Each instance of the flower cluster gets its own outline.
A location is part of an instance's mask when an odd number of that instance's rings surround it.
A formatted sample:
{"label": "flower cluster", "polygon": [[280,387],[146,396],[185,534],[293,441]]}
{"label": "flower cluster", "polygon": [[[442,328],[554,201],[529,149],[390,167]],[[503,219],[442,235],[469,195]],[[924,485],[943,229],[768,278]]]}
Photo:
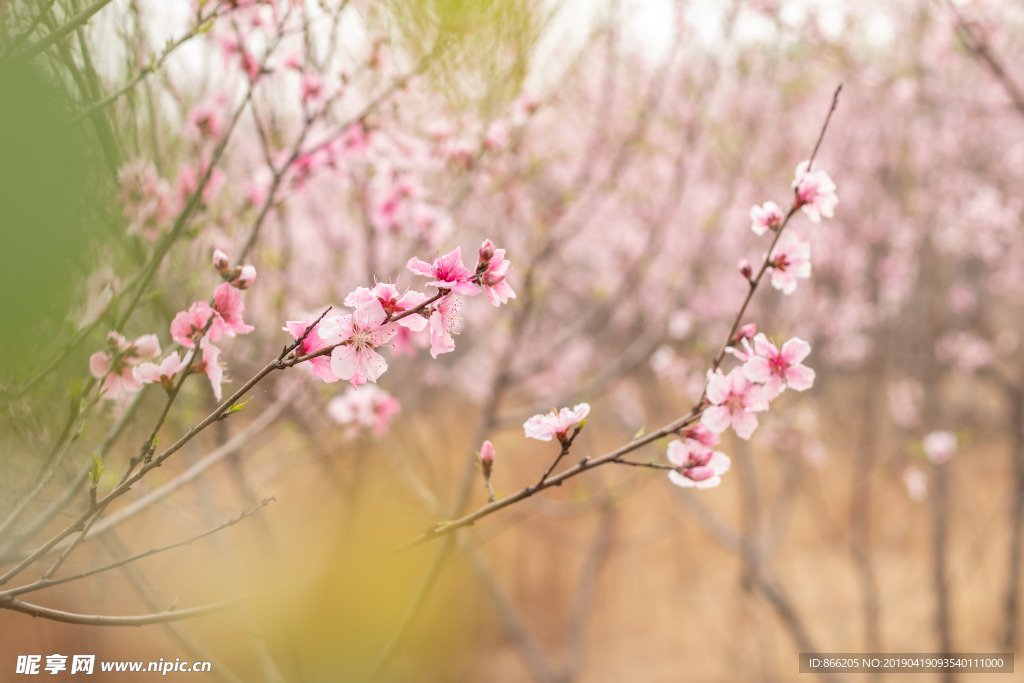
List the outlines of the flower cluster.
{"label": "flower cluster", "polygon": [[375,350],[400,336],[403,346],[408,346],[409,336],[429,329],[431,355],[435,358],[440,354],[453,351],[455,346],[452,334],[457,326],[458,296],[474,297],[485,291],[496,306],[516,296],[506,279],[510,263],[504,257],[505,249],[496,249],[489,239],[481,246],[475,271],[464,266],[460,247],[428,264],[414,256],[407,264],[408,270],[433,279],[425,285],[438,291],[432,296],[409,289],[402,291],[393,283],[376,283],[373,288],[358,287],[347,296],[343,304],[353,312],[327,317],[317,323],[315,317],[304,321],[288,321],[284,329],[302,341],[296,351],[299,357],[331,349],[329,361],[325,354],[308,360],[312,373],[326,382],[345,380],[356,386],[377,380],[387,369],[387,361]]}
{"label": "flower cluster", "polygon": [[[790,231],[779,236],[770,255],[765,256],[767,264],[772,270],[771,279],[772,286],[788,295],[796,290],[797,280],[809,278],[811,274],[810,245],[795,233]],[[822,216],[831,217],[838,201],[835,184],[824,170],[809,171],[809,162],[804,161],[797,166],[793,182],[794,196],[793,211],[800,208],[813,223],[819,223]],[[768,201],[759,206],[755,205],[750,209],[751,230],[760,237],[770,231],[775,233],[785,224],[787,216],[775,202]],[[741,259],[740,271],[749,280],[752,274],[751,270],[742,266],[746,261]]]}
{"label": "flower cluster", "polygon": [[668,445],[667,458],[679,469],[670,471],[668,476],[673,483],[681,487],[711,488],[721,484],[721,475],[730,470],[731,460],[727,455],[719,451],[713,451],[709,446],[695,438],[686,438],[685,441],[674,440]]}
{"label": "flower cluster", "polygon": [[[739,328],[726,350],[743,363],[726,374],[719,367],[708,371],[699,432],[691,427],[682,441],[676,440],[669,445],[667,456],[676,467],[668,476],[678,486],[705,488],[717,486],[730,465],[729,457],[709,447],[718,443],[718,436],[732,426],[738,437],[747,441],[758,427],[757,413],[768,410],[769,403],[788,388],[803,392],[814,384],[815,372],[801,363],[812,350],[807,342],[795,337],[778,347],[762,333],[758,334],[753,323]],[[838,201],[835,185],[824,170],[810,171],[810,163],[806,161],[797,166],[793,183],[794,197],[792,208],[787,215],[775,202],[768,201],[750,209],[751,229],[758,237],[770,232],[776,236],[771,252],[764,255],[764,268],[771,268],[771,286],[788,295],[795,291],[798,279],[808,279],[811,273],[810,244],[791,231],[780,234],[792,214],[800,208],[814,224],[820,222],[822,216],[831,217]],[[738,261],[738,272],[755,287],[760,278],[745,258]]]}
{"label": "flower cluster", "polygon": [[706,398],[710,405],[703,411],[702,424],[718,435],[732,426],[739,438],[749,439],[759,424],[755,413],[767,410],[769,403],[788,387],[802,392],[813,385],[815,372],[801,363],[810,353],[810,344],[798,338],[789,339],[780,349],[762,333],[757,333],[751,345],[748,337],[741,338],[742,348],[728,347],[728,351],[744,364],[725,375],[720,369],[708,374]]}
{"label": "flower cluster", "polygon": [[170,220],[176,209],[169,183],[160,177],[154,164],[140,159],[123,166],[118,173],[118,179],[121,186],[116,198],[122,205],[124,218],[129,222],[127,232],[154,241],[159,235],[161,230]]}
{"label": "flower cluster", "polygon": [[[131,368],[131,383],[122,372],[125,389],[136,392],[142,384],[159,383],[168,391],[172,390],[179,374],[187,368],[189,372],[206,374],[217,400],[221,400],[224,371],[219,361],[221,349],[213,344],[223,337],[233,337],[238,334],[247,334],[255,329],[243,321],[244,306],[241,291],[249,287],[256,278],[255,268],[250,265],[228,268],[228,256],[218,249],[214,254],[213,265],[226,281],[216,287],[212,301],[194,301],[187,310],[178,312],[170,326],[171,338],[183,347],[190,349],[182,358],[175,350],[159,363],[133,363],[138,366]],[[130,358],[148,360],[161,355],[155,335],[148,335],[156,349],[148,349],[145,355],[138,353],[121,355],[122,362],[130,362]],[[90,366],[94,376],[101,365],[98,352],[91,360]],[[193,361],[193,355],[197,346],[200,355]],[[137,346],[144,337],[133,343]]]}
{"label": "flower cluster", "polygon": [[160,346],[156,335],[150,334],[144,335],[129,343],[125,337],[112,330],[107,336],[108,351],[96,351],[90,358],[89,365],[91,376],[103,381],[102,389],[104,398],[115,400],[123,397],[125,392],[135,392],[141,390],[141,385],[134,372],[141,363],[160,355]]}

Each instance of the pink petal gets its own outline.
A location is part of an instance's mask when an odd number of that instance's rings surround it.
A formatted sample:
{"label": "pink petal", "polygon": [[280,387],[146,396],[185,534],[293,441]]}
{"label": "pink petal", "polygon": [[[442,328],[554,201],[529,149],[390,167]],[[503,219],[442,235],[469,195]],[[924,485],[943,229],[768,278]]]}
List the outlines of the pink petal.
{"label": "pink petal", "polygon": [[768,360],[760,356],[756,356],[749,359],[743,366],[743,372],[745,377],[752,382],[765,383],[772,375],[771,366]]}
{"label": "pink petal", "polygon": [[712,406],[705,409],[702,418],[701,422],[713,432],[720,434],[728,428],[732,419],[730,411],[726,406]]}
{"label": "pink petal", "polygon": [[757,417],[751,411],[739,409],[732,413],[732,425],[737,435],[744,440],[749,440],[758,425]]}
{"label": "pink petal", "polygon": [[715,451],[711,459],[707,465],[714,470],[717,475],[723,474],[729,471],[731,466],[731,459],[725,453]]}
{"label": "pink petal", "polygon": [[684,476],[677,471],[673,470],[668,473],[668,476],[671,482],[677,486],[684,488],[692,488],[696,486],[696,482]]}
{"label": "pink petal", "polygon": [[792,365],[800,363],[809,355],[811,348],[807,342],[795,337],[785,343],[782,348],[781,355],[783,361],[788,365]]}
{"label": "pink petal", "polygon": [[706,392],[708,400],[713,404],[722,404],[727,400],[730,394],[729,387],[729,383],[719,370],[715,374],[710,375]]}
{"label": "pink petal", "polygon": [[134,377],[133,368],[128,367],[124,367],[121,374],[122,383],[125,390],[129,392],[134,392],[139,391],[142,387],[142,383]]}
{"label": "pink petal", "polygon": [[801,364],[790,366],[785,372],[786,380],[789,386],[798,391],[803,391],[812,387],[815,377],[815,371]]}
{"label": "pink petal", "polygon": [[666,454],[669,461],[674,465],[681,467],[687,462],[688,456],[688,452],[682,441],[674,440],[669,443]]}
{"label": "pink petal", "polygon": [[428,264],[413,256],[408,262],[406,268],[417,274],[428,277],[434,277],[434,271],[430,264]]}
{"label": "pink petal", "polygon": [[90,356],[89,365],[91,375],[98,379],[103,378],[109,367],[110,360],[106,352],[98,351]]}

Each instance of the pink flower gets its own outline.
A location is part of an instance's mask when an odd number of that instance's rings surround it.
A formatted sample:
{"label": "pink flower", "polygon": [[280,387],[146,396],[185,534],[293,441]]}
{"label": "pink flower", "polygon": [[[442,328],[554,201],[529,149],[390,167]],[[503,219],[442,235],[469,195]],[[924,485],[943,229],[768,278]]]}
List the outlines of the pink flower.
{"label": "pink flower", "polygon": [[[424,294],[409,289],[404,293],[400,293],[396,285],[389,283],[377,283],[373,289],[358,287],[345,298],[344,305],[355,308],[376,301],[380,303],[387,316],[394,316],[410,310],[422,304],[428,297]],[[427,318],[417,313],[403,317],[396,323],[415,332],[422,331],[427,325]]]}
{"label": "pink flower", "polygon": [[[325,354],[301,363],[301,367],[308,367],[314,377],[318,377],[328,383],[337,382],[338,378],[331,370],[331,357]],[[299,345],[295,352],[298,356],[308,355],[331,345],[322,339],[319,333],[319,324],[317,324]],[[287,321],[284,330],[290,332],[294,339],[299,339],[310,325],[316,322],[318,316],[313,316],[304,321]]]}
{"label": "pink flower", "polygon": [[[193,335],[206,329],[207,322],[215,312],[206,301],[197,301],[192,304],[187,311],[179,311],[170,325],[170,332],[173,339],[183,346],[194,349]],[[213,341],[220,337],[220,326],[211,325],[211,333],[216,326],[217,330]]]}
{"label": "pink flower", "polygon": [[389,394],[375,386],[366,386],[361,388],[351,387],[343,395],[334,397],[327,405],[327,412],[335,421],[342,425],[347,425],[356,430],[360,428],[372,428],[376,434],[386,433],[391,417],[402,410],[399,401]]}
{"label": "pink flower", "polygon": [[301,85],[301,98],[304,103],[311,104],[317,104],[323,101],[325,88],[323,82],[317,74],[309,73],[303,74]]}
{"label": "pink flower", "polygon": [[926,435],[922,441],[922,446],[929,461],[934,464],[939,465],[943,464],[951,460],[956,453],[957,447],[957,438],[952,432],[946,431],[935,431]]}
{"label": "pink flower", "polygon": [[508,125],[502,121],[494,121],[488,128],[483,139],[483,143],[488,149],[497,150],[504,148],[509,144],[510,136]]}
{"label": "pink flower", "polygon": [[188,117],[188,123],[200,136],[210,139],[219,137],[223,129],[224,122],[221,114],[216,104],[208,102],[198,104],[193,108]]}
{"label": "pink flower", "polygon": [[[244,323],[242,317],[244,310],[241,292],[230,283],[224,282],[217,287],[214,294],[214,309],[219,316],[211,326],[211,337],[217,338],[222,334],[231,338],[237,334],[247,334],[253,331],[254,327]],[[213,334],[213,327],[219,327],[220,331],[218,334]]]}
{"label": "pink flower", "polygon": [[709,372],[706,394],[711,405],[705,409],[702,418],[702,423],[715,433],[721,434],[731,425],[741,439],[748,440],[759,424],[754,413],[767,410],[768,404],[762,387],[754,384],[745,378],[741,368],[735,368],[726,376],[719,369],[713,374]]}
{"label": "pink flower", "polygon": [[447,255],[436,258],[432,264],[428,264],[415,257],[411,258],[407,264],[407,268],[413,272],[426,277],[435,277],[435,281],[426,283],[426,285],[448,290],[455,294],[467,296],[477,296],[480,292],[480,287],[471,281],[475,274],[464,266],[461,257],[461,248],[458,247]]}
{"label": "pink flower", "polygon": [[170,186],[166,181],[160,178],[154,165],[141,158],[122,167],[117,174],[121,187],[116,198],[123,206],[123,215],[129,222],[127,230],[128,234],[140,235],[152,241],[158,237],[161,228],[169,223],[173,211]]}
{"label": "pink flower", "polygon": [[157,337],[152,334],[141,336],[130,343],[121,335],[111,330],[107,336],[108,352],[98,351],[91,356],[89,362],[90,373],[97,379],[103,379],[104,398],[115,399],[121,394],[122,387],[126,392],[134,392],[141,389],[141,384],[133,375],[133,367],[160,354],[160,347]]}
{"label": "pink flower", "polygon": [[455,315],[459,308],[459,301],[453,295],[449,294],[440,299],[431,309],[429,320],[432,357],[436,359],[439,354],[451,352],[456,348],[452,334],[459,320]]}
{"label": "pink flower", "polygon": [[784,215],[780,207],[772,201],[767,201],[760,206],[754,205],[750,211],[750,216],[752,223],[751,228],[754,233],[759,236],[764,235],[769,229],[774,230],[780,226],[784,218]]}
{"label": "pink flower", "polygon": [[577,404],[572,410],[563,407],[559,412],[554,407],[548,414],[539,414],[532,417],[523,424],[526,437],[550,442],[555,436],[561,441],[567,438],[567,431],[587,418],[591,407],[585,403]]}
{"label": "pink flower", "polygon": [[374,301],[357,308],[352,314],[327,318],[320,323],[318,332],[321,339],[331,344],[341,344],[333,349],[331,356],[331,370],[339,379],[351,381],[355,385],[365,384],[368,380],[374,382],[388,368],[385,359],[373,349],[384,344],[393,338],[397,331],[397,325],[393,323],[383,324],[387,316],[379,302]]}
{"label": "pink flower", "polygon": [[187,365],[191,352],[186,356],[184,362],[179,358],[179,354],[175,351],[168,355],[159,365],[149,362],[143,363],[133,369],[133,376],[140,384],[159,383],[168,391],[173,388],[173,384],[177,374]]}
{"label": "pink flower", "polygon": [[668,446],[667,455],[668,459],[683,471],[674,470],[669,472],[669,478],[675,485],[685,488],[713,488],[721,484],[721,475],[730,470],[731,459],[723,452],[713,451],[697,441],[687,439],[685,443],[679,440],[672,441]]}
{"label": "pink flower", "polygon": [[927,480],[925,474],[918,467],[908,467],[904,472],[902,479],[909,498],[914,502],[921,502],[927,497]]}
{"label": "pink flower", "polygon": [[[218,361],[221,350],[214,345],[207,334],[200,341],[199,346],[202,353],[202,359],[192,365],[195,372],[201,372],[206,374],[210,382],[215,397],[219,402],[222,398],[223,369]],[[189,356],[185,356],[185,363],[189,361]]]}
{"label": "pink flower", "polygon": [[826,172],[822,170],[808,172],[809,162],[805,160],[797,166],[792,186],[796,192],[795,206],[801,209],[813,223],[820,223],[821,216],[832,217],[834,209],[838,202],[835,185]]}
{"label": "pink flower", "polygon": [[398,332],[392,341],[392,345],[393,353],[397,356],[402,356],[415,357],[417,350],[417,344],[414,339],[412,331],[409,328],[399,325]]}
{"label": "pink flower", "polygon": [[[480,248],[480,263],[487,262],[487,268],[482,275],[481,280],[485,291],[494,306],[498,307],[502,304],[507,304],[509,298],[516,298],[516,294],[508,283],[507,278],[510,262],[504,259],[505,249],[495,249],[488,239]],[[484,261],[484,255],[489,255],[489,259]]]}
{"label": "pink flower", "polygon": [[783,345],[781,351],[762,333],[754,338],[755,355],[747,360],[743,367],[743,373],[747,379],[764,385],[765,397],[769,400],[773,399],[785,390],[787,386],[798,391],[803,391],[811,387],[815,378],[815,371],[800,363],[811,351],[810,344],[798,338],[792,338]]}
{"label": "pink flower", "polygon": [[771,280],[772,286],[788,295],[793,293],[797,286],[797,279],[805,279],[811,276],[810,249],[809,243],[801,240],[794,232],[786,231],[779,239],[773,252],[770,263],[773,269]]}

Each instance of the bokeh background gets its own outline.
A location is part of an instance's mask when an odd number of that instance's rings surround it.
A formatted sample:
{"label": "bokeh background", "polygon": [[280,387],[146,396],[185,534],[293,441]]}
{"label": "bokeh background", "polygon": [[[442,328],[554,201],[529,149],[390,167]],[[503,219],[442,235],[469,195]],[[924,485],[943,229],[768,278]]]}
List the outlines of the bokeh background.
{"label": "bokeh background", "polygon": [[[205,431],[109,509],[60,571],[69,574],[200,533],[274,496],[276,501],[233,527],[183,548],[23,598],[74,613],[132,615],[253,594],[245,606],[196,620],[126,629],[66,625],[0,610],[0,680],[12,680],[17,654],[96,654],[99,660],[212,660],[211,674],[167,674],[171,678],[234,681],[798,681],[797,652],[1014,652],[1023,638],[1020,596],[1024,534],[1024,202],[1024,8],[1013,2],[834,0],[544,2],[540,0],[246,1],[116,0],[106,5],[8,0],[0,3],[4,92],[0,136],[2,261],[0,515],[8,516],[48,469],[88,377],[88,359],[115,326],[130,339],[152,332],[170,349],[169,321],[219,281],[209,259],[215,247],[256,266],[259,276],[244,300],[254,332],[228,341],[223,356],[232,392],[291,340],[281,325],[322,311],[375,278],[417,285],[404,263],[461,247],[468,262],[484,237],[506,249],[517,298],[495,309],[482,297],[465,301],[455,352],[435,359],[415,341],[383,351],[390,367],[376,386],[401,405],[391,416],[367,402],[371,389],[321,383],[299,368],[269,376],[243,411]],[[744,319],[774,338],[809,340],[815,387],[776,399],[749,443],[724,436],[734,467],[715,490],[679,490],[656,470],[605,466],[483,520],[454,537],[395,556],[386,550],[487,500],[475,453],[488,438],[497,451],[493,483],[499,498],[536,481],[558,449],[523,437],[522,422],[552,407],[588,402],[593,410],[571,457],[597,456],[688,413],[746,291],[736,259],[759,263],[769,243],[750,232],[749,207],[769,199],[787,205],[795,166],[809,156],[838,84],[843,90],[816,162],[839,186],[835,218],[815,225],[799,214],[790,228],[812,244],[813,273],[791,296],[763,288]],[[101,451],[110,488],[160,415],[159,386],[98,403],[40,495],[0,537],[0,560],[8,568],[79,514],[88,500],[79,472]],[[187,383],[159,436],[169,444],[217,406],[206,380]],[[953,434],[952,458],[928,458],[927,435]],[[664,463],[665,439],[635,457]],[[934,675],[913,680],[989,680],[980,674]],[[11,584],[39,577],[46,561]]]}

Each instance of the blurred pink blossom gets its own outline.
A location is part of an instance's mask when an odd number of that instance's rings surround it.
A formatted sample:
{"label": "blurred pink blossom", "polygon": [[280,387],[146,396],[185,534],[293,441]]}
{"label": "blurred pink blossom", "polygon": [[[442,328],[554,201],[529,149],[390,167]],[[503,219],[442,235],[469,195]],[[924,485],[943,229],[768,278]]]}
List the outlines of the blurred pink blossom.
{"label": "blurred pink blossom", "polygon": [[800,239],[798,235],[790,231],[786,231],[779,238],[772,254],[770,264],[773,269],[771,279],[772,286],[785,294],[790,295],[797,289],[797,279],[808,279],[811,274],[810,251],[810,244]]}
{"label": "blurred pink blossom", "polygon": [[[374,385],[360,387],[350,387],[345,393],[330,400],[327,406],[327,412],[338,424],[349,426],[352,430],[371,429],[377,434],[385,433],[392,417],[402,409],[399,401],[385,391]],[[354,431],[348,435],[354,436]]]}
{"label": "blurred pink blossom", "polygon": [[793,185],[796,195],[796,206],[802,209],[809,219],[814,223],[819,223],[822,216],[831,218],[838,201],[835,184],[824,170],[819,170],[808,172],[809,162],[805,161],[797,165]]}
{"label": "blurred pink blossom", "polygon": [[767,201],[760,206],[754,205],[750,211],[750,216],[752,223],[751,228],[754,233],[759,236],[764,235],[769,229],[773,230],[777,228],[781,225],[784,215],[780,207],[774,201]]}
{"label": "blurred pink blossom", "polygon": [[730,470],[731,460],[726,454],[711,449],[694,440],[687,439],[686,442],[674,440],[668,445],[667,456],[671,463],[682,469],[670,471],[668,475],[673,484],[684,488],[712,488],[721,485],[721,475]]}

